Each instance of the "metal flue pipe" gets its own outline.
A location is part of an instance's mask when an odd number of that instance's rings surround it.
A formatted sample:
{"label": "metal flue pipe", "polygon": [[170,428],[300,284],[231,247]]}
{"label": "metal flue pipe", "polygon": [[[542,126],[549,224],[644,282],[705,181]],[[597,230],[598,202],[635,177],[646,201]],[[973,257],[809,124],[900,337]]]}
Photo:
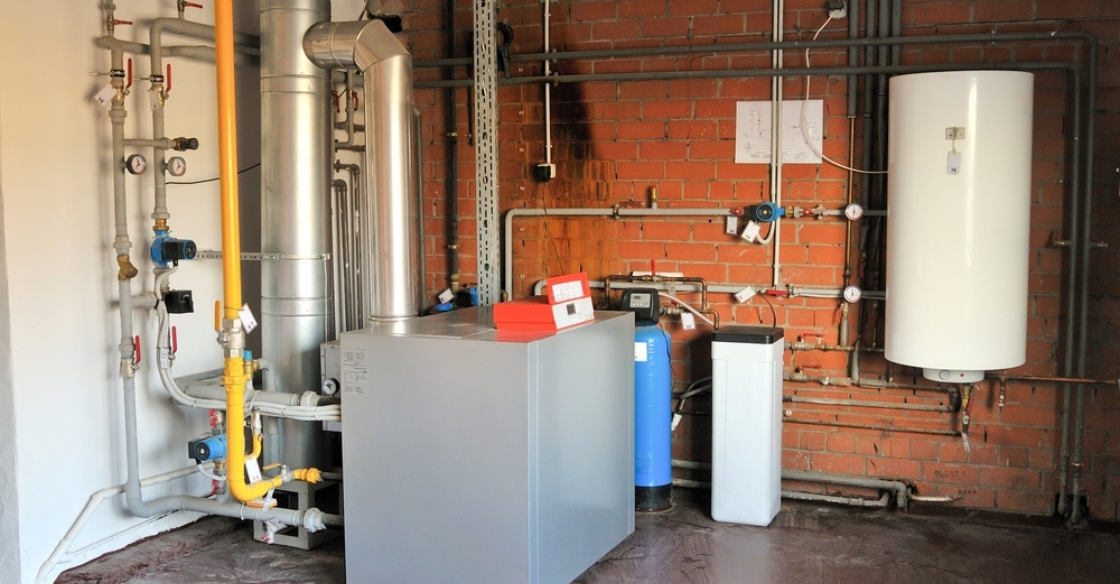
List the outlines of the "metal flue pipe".
{"label": "metal flue pipe", "polygon": [[378,20],[354,22],[324,23],[312,27],[304,37],[303,48],[311,61],[323,68],[354,68],[362,72],[365,93],[364,108],[366,132],[365,162],[369,213],[363,219],[363,227],[370,236],[368,263],[365,279],[371,322],[393,322],[417,317],[419,311],[420,271],[420,251],[417,238],[420,210],[415,195],[414,140],[411,56],[404,45]]}
{"label": "metal flue pipe", "polygon": [[[263,356],[277,364],[274,391],[297,393],[320,386],[319,346],[331,335],[333,312],[328,271],[330,243],[327,233],[333,161],[330,100],[330,75],[306,59],[300,45],[303,34],[313,25],[330,19],[330,0],[262,0],[261,5],[261,250],[276,258],[261,263],[261,327]],[[282,421],[275,426],[266,422],[265,462],[283,462],[293,467],[315,465],[321,455],[321,432],[300,422]]]}

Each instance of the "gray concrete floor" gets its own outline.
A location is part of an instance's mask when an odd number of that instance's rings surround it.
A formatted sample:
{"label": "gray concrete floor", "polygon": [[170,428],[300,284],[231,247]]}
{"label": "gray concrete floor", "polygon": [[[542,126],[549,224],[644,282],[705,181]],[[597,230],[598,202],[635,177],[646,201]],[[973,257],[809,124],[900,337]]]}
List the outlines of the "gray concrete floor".
{"label": "gray concrete floor", "polygon": [[[932,517],[787,502],[769,529],[716,523],[708,517],[706,501],[678,499],[676,505],[668,512],[637,514],[636,532],[575,581],[579,584],[810,584],[814,583],[871,584],[929,583],[934,584],[1112,584],[1120,582],[1120,535],[1097,532],[1080,532],[962,517]],[[62,574],[57,583],[110,584],[236,583],[247,584],[340,584],[344,582],[344,548],[341,539],[309,552],[252,542],[249,526],[225,518],[210,518],[182,529],[150,539]]]}

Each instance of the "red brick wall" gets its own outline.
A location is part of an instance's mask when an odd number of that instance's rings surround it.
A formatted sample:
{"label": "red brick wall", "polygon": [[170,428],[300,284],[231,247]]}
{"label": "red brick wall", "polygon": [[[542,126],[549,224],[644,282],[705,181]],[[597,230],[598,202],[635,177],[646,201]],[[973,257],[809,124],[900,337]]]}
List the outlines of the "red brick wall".
{"label": "red brick wall", "polygon": [[[542,89],[539,85],[503,86],[499,92],[499,164],[501,209],[545,207],[645,207],[654,188],[661,207],[738,208],[764,200],[769,190],[766,166],[734,164],[735,101],[770,99],[768,79],[725,79],[560,84],[553,88],[553,138],[558,177],[545,185],[532,180],[532,167],[543,160]],[[957,413],[791,404],[784,428],[784,467],[901,479],[914,484],[920,494],[959,496],[955,505],[1034,514],[1052,513],[1056,494],[1061,390],[1051,384],[1008,383],[1004,407],[997,407],[995,386],[979,384],[972,407],[971,452],[966,452],[959,437],[936,434],[960,429]],[[1101,39],[1092,238],[1112,245],[1091,253],[1088,376],[1120,377],[1120,208],[1117,152],[1120,148],[1120,5],[1113,1],[1053,2],[1025,0],[903,1],[904,35],[1029,31],[1090,31]],[[548,218],[520,220],[515,227],[514,294],[530,295],[533,283],[547,276],[583,269],[594,279],[635,270],[680,271],[715,283],[768,284],[772,250],[724,235],[722,220]],[[1011,374],[1058,375],[1065,348],[1062,275],[1066,254],[1049,243],[1068,233],[1070,119],[1066,76],[1058,71],[1036,75],[1028,363]],[[552,43],[560,51],[627,47],[764,41],[770,36],[770,2],[763,0],[624,1],[564,0],[552,6]],[[711,299],[723,322],[779,324],[791,339],[851,342],[859,327],[865,345],[882,344],[881,305],[866,301],[852,309],[852,338],[838,339],[839,304],[827,299],[773,298],[773,310],[757,298],[743,305],[718,293]],[[447,285],[446,232],[448,89],[416,91],[422,112],[428,292],[436,293]],[[1120,519],[1120,388],[1113,385],[1086,389],[1085,492],[1093,519]],[[842,286],[845,226],[837,219],[785,221],[781,240],[782,282],[810,286]],[[1074,42],[912,46],[902,51],[902,63],[953,64],[1082,60],[1085,54]],[[561,74],[769,68],[768,53],[726,53],[560,62],[554,66]],[[473,152],[469,143],[469,90],[459,88],[454,97],[458,130],[460,270],[464,283],[475,280]],[[845,203],[849,174],[830,165],[786,165],[781,186],[785,205],[840,207]],[[849,139],[855,139],[856,165],[862,167],[862,118],[849,137],[846,77],[812,78],[811,98],[825,100],[825,155],[848,163]],[[444,1],[416,0],[405,18],[406,38],[417,60],[445,57],[448,25]],[[925,390],[868,389],[787,382],[786,395],[928,405],[949,404],[946,393]],[[670,318],[676,388],[709,374],[707,331],[684,331]],[[505,0],[497,17],[515,28],[514,54],[541,51],[540,0]],[[674,436],[676,457],[704,461],[710,456],[709,402],[697,398]],[[810,37],[825,18],[821,0],[786,0],[786,40]],[[813,375],[846,376],[845,353],[787,352],[786,367]],[[889,366],[874,352],[861,358],[862,376],[917,384],[914,370]],[[458,56],[470,55],[470,2],[456,1]],[[815,66],[846,64],[845,50],[818,50],[811,57]],[[801,99],[805,79],[792,77],[784,82],[786,99]],[[830,24],[821,38],[846,37],[847,19]],[[539,63],[514,63],[515,76],[540,74]],[[446,69],[417,71],[417,80],[447,78]],[[803,67],[803,54],[788,52],[786,67]],[[858,198],[862,176],[852,184]],[[859,275],[877,270],[872,262]]]}

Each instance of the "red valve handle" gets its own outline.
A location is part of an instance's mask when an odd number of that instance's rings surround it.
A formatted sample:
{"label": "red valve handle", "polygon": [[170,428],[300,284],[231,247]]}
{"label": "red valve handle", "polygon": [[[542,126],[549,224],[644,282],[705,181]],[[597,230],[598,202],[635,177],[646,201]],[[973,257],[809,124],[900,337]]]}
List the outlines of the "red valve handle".
{"label": "red valve handle", "polygon": [[177,345],[177,327],[171,326],[171,338],[172,352],[177,353],[178,346]]}
{"label": "red valve handle", "polygon": [[331,94],[334,99],[334,104],[336,109],[336,113],[341,113],[340,97],[337,91],[332,90]]}
{"label": "red valve handle", "polygon": [[185,7],[196,8],[200,9],[203,8],[203,5],[198,3],[190,2],[184,2],[181,4]]}
{"label": "red valve handle", "polygon": [[130,57],[127,61],[127,71],[126,84],[126,88],[130,88],[132,84],[133,80],[132,65],[132,60]]}
{"label": "red valve handle", "polygon": [[166,74],[165,78],[166,84],[166,91],[169,92],[171,91],[172,83],[171,84],[172,78],[171,71],[172,71],[170,62],[166,66]]}
{"label": "red valve handle", "polygon": [[111,22],[115,25],[134,25],[133,21],[115,19]]}
{"label": "red valve handle", "polygon": [[140,335],[135,335],[134,340],[135,363],[139,364],[141,360],[141,352]]}
{"label": "red valve handle", "polygon": [[354,108],[355,110],[359,109],[359,98],[357,94],[353,92],[351,92],[351,94],[354,100]]}

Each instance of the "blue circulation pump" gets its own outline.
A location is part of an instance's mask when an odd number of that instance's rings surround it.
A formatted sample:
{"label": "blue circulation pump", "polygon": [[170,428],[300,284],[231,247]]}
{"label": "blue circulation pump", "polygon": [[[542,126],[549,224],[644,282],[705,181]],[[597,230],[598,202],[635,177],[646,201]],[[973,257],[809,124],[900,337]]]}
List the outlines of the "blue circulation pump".
{"label": "blue circulation pump", "polygon": [[157,230],[150,251],[151,258],[160,268],[166,268],[170,265],[178,266],[179,260],[191,260],[197,256],[197,246],[193,240],[181,239],[171,237],[168,230]]}
{"label": "blue circulation pump", "polygon": [[628,289],[623,296],[622,309],[636,313],[635,347],[635,505],[638,510],[651,511],[668,509],[672,503],[671,442],[671,420],[672,416],[671,393],[670,337],[657,323],[660,306],[657,291],[653,289]]}

